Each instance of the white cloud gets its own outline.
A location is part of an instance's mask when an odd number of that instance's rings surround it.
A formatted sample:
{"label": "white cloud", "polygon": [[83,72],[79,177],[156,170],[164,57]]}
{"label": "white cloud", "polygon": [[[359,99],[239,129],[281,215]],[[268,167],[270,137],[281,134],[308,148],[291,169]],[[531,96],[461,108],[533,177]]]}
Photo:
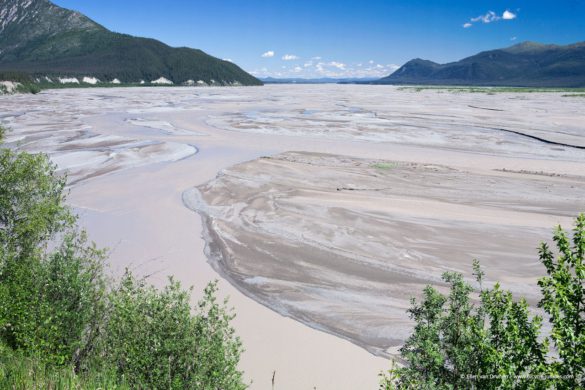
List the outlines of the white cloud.
{"label": "white cloud", "polygon": [[510,40],[513,41],[517,40],[517,37],[515,36],[513,37],[511,37]]}
{"label": "white cloud", "polygon": [[484,23],[489,23],[500,20],[502,18],[496,14],[496,13],[492,11],[488,11],[485,15],[481,15],[477,17],[471,19],[472,22],[478,22],[480,21]]}
{"label": "white cloud", "polygon": [[373,60],[369,60],[368,63],[370,64],[374,64],[374,61]]}
{"label": "white cloud", "polygon": [[315,57],[310,58],[313,60],[320,60],[323,58],[319,56],[315,56]]}
{"label": "white cloud", "polygon": [[488,11],[485,15],[480,15],[474,18],[472,18],[467,22],[462,25],[463,28],[468,28],[472,27],[474,23],[480,22],[486,24],[503,20],[513,20],[518,16],[509,10],[505,10],[501,16],[497,14],[493,11]]}
{"label": "white cloud", "polygon": [[275,54],[275,52],[273,51],[268,51],[264,53],[260,56],[264,58],[269,58],[274,56]]}
{"label": "white cloud", "polygon": [[316,64],[314,70],[315,74],[310,76],[313,77],[348,78],[379,78],[387,76],[399,68],[399,66],[394,64],[383,65],[374,63],[364,66],[364,63],[359,63],[351,65],[335,61],[328,62],[320,62]]}
{"label": "white cloud", "polygon": [[233,62],[232,59],[228,58],[224,58],[223,61]]}
{"label": "white cloud", "polygon": [[345,69],[346,65],[346,64],[334,61],[333,61],[328,64],[329,65],[338,69],[342,69],[341,70]]}
{"label": "white cloud", "polygon": [[379,64],[373,61],[369,62],[365,61],[353,63],[346,63],[336,60],[328,60],[319,61],[315,60],[309,60],[302,63],[291,66],[284,66],[266,67],[258,69],[254,69],[251,73],[258,77],[292,78],[297,77],[310,79],[313,78],[370,78],[375,79],[387,76],[397,70],[399,66],[395,64]]}
{"label": "white cloud", "polygon": [[295,60],[299,59],[299,57],[295,55],[291,54],[284,54],[286,55],[282,56],[282,60],[288,61]]}

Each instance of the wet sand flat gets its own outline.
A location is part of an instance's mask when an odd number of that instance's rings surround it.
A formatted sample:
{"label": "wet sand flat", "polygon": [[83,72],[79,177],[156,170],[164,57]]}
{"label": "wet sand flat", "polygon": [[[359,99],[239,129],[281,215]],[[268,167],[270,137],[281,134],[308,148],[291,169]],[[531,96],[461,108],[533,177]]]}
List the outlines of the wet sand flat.
{"label": "wet sand flat", "polygon": [[446,270],[462,272],[470,276],[472,258],[481,259],[490,279],[502,281],[503,286],[526,296],[534,303],[539,299],[535,281],[544,271],[537,261],[535,247],[538,242],[548,239],[552,225],[560,219],[567,220],[585,208],[585,176],[555,176],[497,171],[478,173],[437,165],[347,157],[336,155],[290,152],[245,163],[222,171],[216,179],[185,194],[185,203],[202,214],[207,231],[208,253],[216,269],[248,295],[283,314],[350,340],[378,355],[388,355],[388,348],[399,346],[410,333],[412,325],[406,314],[410,298],[418,296],[426,284],[440,284],[440,275]]}

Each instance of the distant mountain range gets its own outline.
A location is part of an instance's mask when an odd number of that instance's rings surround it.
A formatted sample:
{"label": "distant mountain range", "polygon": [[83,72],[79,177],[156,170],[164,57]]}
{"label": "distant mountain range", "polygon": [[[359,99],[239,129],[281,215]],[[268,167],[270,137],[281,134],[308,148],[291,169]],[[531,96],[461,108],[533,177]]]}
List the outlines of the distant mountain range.
{"label": "distant mountain range", "polygon": [[483,52],[456,62],[441,64],[421,59],[415,59],[408,62],[392,74],[375,82],[377,84],[417,84],[450,85],[505,86],[548,87],[585,87],[585,41],[566,46],[542,44],[533,42],[524,42],[507,48]]}
{"label": "distant mountain range", "polygon": [[[25,73],[37,79],[60,83],[137,83],[215,85],[263,85],[261,81],[231,62],[212,57],[200,50],[183,47],[173,48],[159,41],[112,32],[80,13],[62,8],[46,0],[0,0],[0,74]],[[292,78],[279,79],[267,78],[262,81],[267,83],[305,84],[325,83],[410,84],[547,87],[585,87],[585,42],[564,46],[526,42],[507,48],[482,52],[456,62],[441,64],[421,59],[411,60],[390,75],[379,80],[351,78],[346,79],[326,78],[314,79]]]}
{"label": "distant mountain range", "polygon": [[84,78],[89,83],[114,81],[124,83],[155,82],[165,84],[248,85],[262,85],[261,81],[249,74],[233,63],[213,57],[200,50],[183,47],[173,48],[157,40],[135,37],[110,31],[80,13],[62,8],[46,0],[0,0],[0,72],[14,71],[27,73],[39,77],[56,78],[62,82],[83,82]]}
{"label": "distant mountain range", "polygon": [[260,78],[261,81],[267,84],[319,84],[352,83],[367,83],[378,80],[376,78],[330,78],[326,77],[322,78],[279,78],[267,77],[265,78]]}

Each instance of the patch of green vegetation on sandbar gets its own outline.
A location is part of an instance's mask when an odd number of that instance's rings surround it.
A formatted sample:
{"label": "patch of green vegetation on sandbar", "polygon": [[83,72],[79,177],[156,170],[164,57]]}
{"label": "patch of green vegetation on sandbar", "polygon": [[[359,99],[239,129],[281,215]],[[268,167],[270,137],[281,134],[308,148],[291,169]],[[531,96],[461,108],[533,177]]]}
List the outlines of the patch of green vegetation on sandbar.
{"label": "patch of green vegetation on sandbar", "polygon": [[379,162],[369,165],[373,168],[385,170],[388,170],[396,168],[399,165],[395,163],[383,162]]}

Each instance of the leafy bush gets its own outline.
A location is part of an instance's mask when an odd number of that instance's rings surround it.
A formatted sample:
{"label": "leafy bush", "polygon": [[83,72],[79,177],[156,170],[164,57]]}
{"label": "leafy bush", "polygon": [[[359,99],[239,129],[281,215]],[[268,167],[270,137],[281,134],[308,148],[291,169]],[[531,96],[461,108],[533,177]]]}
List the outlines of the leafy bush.
{"label": "leafy bush", "polygon": [[56,168],[44,154],[31,154],[24,152],[18,152],[8,149],[0,149],[0,266],[9,258],[15,257],[15,261],[24,259],[40,249],[58,233],[73,225],[74,220],[68,208],[64,206],[64,189],[66,182],[65,178],[56,174]]}
{"label": "leafy bush", "polygon": [[572,241],[572,245],[566,233],[559,227],[555,230],[554,239],[558,249],[559,255],[556,259],[546,243],[542,243],[539,250],[540,258],[546,268],[548,276],[541,278],[538,283],[541,288],[543,298],[539,305],[548,315],[553,328],[550,337],[558,354],[558,358],[551,363],[552,370],[560,376],[568,379],[562,381],[562,388],[572,388],[585,387],[585,254],[585,214],[581,214],[577,219]]}
{"label": "leafy bush", "polygon": [[86,233],[77,229],[74,216],[64,202],[65,178],[58,175],[46,156],[0,149],[0,388],[27,389],[127,388],[214,389],[244,389],[242,374],[237,368],[242,347],[230,323],[234,316],[224,301],[222,305],[216,301],[217,283],[209,284],[194,314],[190,303],[190,290],[185,290],[172,279],[167,287],[160,291],[127,273],[118,286],[109,285],[104,269],[106,253],[88,241]]}
{"label": "leafy bush", "polygon": [[525,299],[514,300],[510,292],[502,290],[497,283],[493,289],[484,289],[482,284],[484,275],[477,262],[474,263],[474,273],[480,286],[479,303],[474,305],[471,296],[473,289],[459,273],[444,273],[443,280],[450,286],[449,295],[443,295],[431,286],[426,286],[421,303],[413,299],[409,312],[416,325],[414,331],[400,351],[406,365],[392,370],[381,378],[381,389],[449,389],[458,388],[503,389],[527,388],[534,389],[575,389],[585,387],[585,299],[584,290],[585,272],[583,261],[585,250],[585,215],[581,214],[576,220],[572,247],[566,233],[559,227],[555,230],[554,239],[560,253],[557,259],[545,243],[540,246],[540,260],[546,266],[547,275],[538,281],[543,297],[539,305],[546,313],[552,326],[550,336],[541,335],[542,318],[531,315]]}
{"label": "leafy bush", "polygon": [[33,256],[17,261],[9,261],[2,270],[2,277],[0,285],[0,333],[7,344],[13,348],[25,350],[47,362],[61,365],[78,362],[87,352],[96,336],[99,320],[104,317],[106,288],[103,270],[103,252],[87,244],[85,234],[68,233],[57,250],[45,256]]}
{"label": "leafy bush", "polygon": [[[68,363],[83,351],[94,318],[101,318],[105,286],[103,271],[103,252],[88,244],[85,234],[76,232],[74,228],[74,218],[64,203],[65,178],[56,174],[56,167],[44,156],[2,149],[0,156],[0,336],[12,349],[22,349],[42,357],[46,361],[61,364]],[[62,235],[60,246],[50,254],[46,249],[48,244],[55,241],[58,235]]]}
{"label": "leafy bush", "polygon": [[114,367],[120,377],[126,378],[134,388],[197,389],[244,389],[241,372],[236,369],[242,347],[230,324],[233,316],[225,304],[221,305],[216,302],[216,283],[209,284],[195,314],[191,313],[190,294],[171,278],[169,283],[161,292],[137,279],[127,272],[118,289],[112,293],[110,301],[112,307],[105,330],[96,354],[99,361],[109,367]]}

